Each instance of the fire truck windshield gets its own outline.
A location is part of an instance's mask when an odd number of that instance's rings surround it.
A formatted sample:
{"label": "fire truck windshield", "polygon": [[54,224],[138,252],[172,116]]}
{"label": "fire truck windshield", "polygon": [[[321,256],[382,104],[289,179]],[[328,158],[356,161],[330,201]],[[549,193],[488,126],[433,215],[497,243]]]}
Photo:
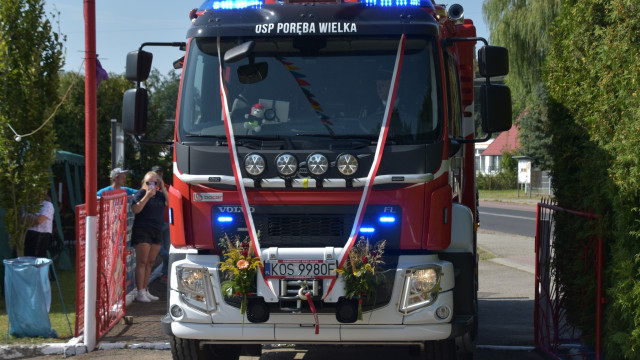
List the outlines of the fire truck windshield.
{"label": "fire truck windshield", "polygon": [[[312,138],[317,137],[377,139],[384,115],[399,44],[400,36],[376,37],[341,37],[243,38],[222,38],[221,47],[223,53],[237,45],[252,40],[254,44],[252,51],[239,61],[223,64],[222,71],[231,122],[236,136],[243,137],[292,139],[296,137]],[[388,137],[399,144],[423,143],[438,140],[441,129],[441,116],[438,104],[438,81],[432,40],[408,37],[406,44],[399,83],[390,121]],[[218,48],[216,39],[196,38],[191,43],[185,64],[179,115],[179,142],[203,141],[225,137],[224,110],[221,103]]]}

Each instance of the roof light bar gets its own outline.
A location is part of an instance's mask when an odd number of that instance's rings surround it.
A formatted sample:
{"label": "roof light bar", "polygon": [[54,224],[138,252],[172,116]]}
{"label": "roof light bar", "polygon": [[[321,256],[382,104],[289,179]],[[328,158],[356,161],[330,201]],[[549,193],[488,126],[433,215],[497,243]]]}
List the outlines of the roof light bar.
{"label": "roof light bar", "polygon": [[430,3],[425,6],[421,0],[364,0],[362,1],[365,5],[369,6],[392,7],[406,7],[410,6],[417,7],[430,7]]}
{"label": "roof light bar", "polygon": [[[284,0],[288,4],[326,3],[334,3],[338,4],[343,3],[361,3],[367,6],[390,7],[420,7],[433,8],[433,4],[428,0],[354,0]],[[216,10],[230,10],[252,8],[260,8],[266,3],[274,3],[274,1],[264,0],[206,0],[197,11]]]}
{"label": "roof light bar", "polygon": [[251,8],[259,8],[263,6],[265,1],[259,0],[207,0],[200,6],[199,10],[203,11],[206,10],[229,10]]}

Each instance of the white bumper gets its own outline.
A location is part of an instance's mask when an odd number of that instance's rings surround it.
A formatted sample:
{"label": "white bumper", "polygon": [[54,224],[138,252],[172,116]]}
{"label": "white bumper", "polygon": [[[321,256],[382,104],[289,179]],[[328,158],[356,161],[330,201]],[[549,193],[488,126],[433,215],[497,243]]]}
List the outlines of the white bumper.
{"label": "white bumper", "polygon": [[245,323],[244,327],[240,324],[202,324],[173,322],[171,326],[172,332],[176,337],[197,339],[218,342],[245,342],[267,343],[271,342],[296,343],[342,342],[353,343],[396,343],[417,342],[446,339],[451,334],[451,324],[411,325],[323,325],[321,319],[319,333],[315,335],[315,327],[306,325],[260,324]]}
{"label": "white bumper", "polygon": [[[173,335],[182,338],[189,338],[220,342],[232,342],[236,341],[261,343],[274,342],[299,343],[311,342],[380,343],[402,343],[446,339],[451,333],[451,315],[443,320],[435,315],[436,308],[447,306],[453,314],[453,297],[454,273],[452,264],[438,259],[437,255],[400,256],[395,274],[394,283],[390,300],[386,306],[362,313],[364,319],[348,325],[338,322],[334,314],[319,313],[319,333],[315,334],[314,318],[312,314],[280,313],[271,313],[268,321],[264,323],[252,323],[242,316],[239,309],[224,302],[220,290],[218,272],[219,257],[214,255],[188,255],[186,259],[173,264],[172,274],[175,274],[175,267],[182,264],[196,265],[207,267],[211,276],[216,305],[216,309],[209,314],[191,308],[183,302],[177,291],[176,276],[171,276],[170,306],[180,306],[184,312],[181,318],[172,318],[171,328]],[[404,270],[411,267],[424,265],[439,265],[442,269],[439,295],[433,303],[408,315],[400,314],[398,308],[403,286]],[[269,293],[260,293],[261,289],[271,292],[265,287],[259,286],[259,295],[267,299],[273,296]],[[343,294],[342,282],[338,282],[333,291],[337,294]],[[336,295],[325,298],[326,303],[338,301]],[[322,286],[325,291],[329,286]],[[330,298],[335,301],[326,301]]]}

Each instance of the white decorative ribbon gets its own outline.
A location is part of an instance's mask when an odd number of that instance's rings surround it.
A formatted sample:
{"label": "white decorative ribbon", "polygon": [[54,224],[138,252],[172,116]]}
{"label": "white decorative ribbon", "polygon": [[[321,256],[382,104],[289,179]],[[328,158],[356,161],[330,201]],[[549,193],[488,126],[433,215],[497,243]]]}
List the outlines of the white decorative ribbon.
{"label": "white decorative ribbon", "polygon": [[[372,183],[378,170],[384,150],[385,145],[388,132],[388,125],[393,109],[393,105],[396,99],[397,87],[403,59],[406,40],[405,34],[402,34],[399,44],[390,87],[385,108],[384,116],[379,135],[375,154],[371,168],[367,176],[360,202],[349,238],[339,257],[338,268],[342,268],[347,258],[347,256],[354,244],[362,221],[372,188]],[[338,278],[334,278],[330,285],[325,298],[330,294]]]}
{"label": "white decorative ribbon", "polygon": [[[237,190],[239,193],[241,201],[241,205],[251,242],[251,245],[256,255],[261,260],[260,242],[258,238],[250,209],[242,175],[240,168],[240,163],[237,154],[234,134],[228,106],[226,90],[224,84],[220,43],[220,38],[218,35],[217,40],[217,46],[219,62],[220,89],[222,105],[224,112],[224,119],[225,129],[229,152]],[[272,286],[266,279],[264,275],[264,269],[262,264],[260,268],[262,277],[274,297],[275,292]]]}

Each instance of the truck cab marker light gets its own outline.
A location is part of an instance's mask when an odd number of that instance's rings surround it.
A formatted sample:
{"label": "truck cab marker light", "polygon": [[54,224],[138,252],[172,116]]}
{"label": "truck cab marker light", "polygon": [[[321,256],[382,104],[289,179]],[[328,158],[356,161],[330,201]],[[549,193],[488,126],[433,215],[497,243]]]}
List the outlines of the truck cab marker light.
{"label": "truck cab marker light", "polygon": [[371,227],[361,227],[359,232],[361,233],[365,233],[370,234],[375,232],[375,228]]}
{"label": "truck cab marker light", "polygon": [[218,222],[221,223],[229,223],[233,222],[233,217],[229,216],[219,216],[217,219]]}
{"label": "truck cab marker light", "polygon": [[396,222],[396,218],[392,216],[383,216],[379,217],[379,222],[384,223],[394,223]]}

